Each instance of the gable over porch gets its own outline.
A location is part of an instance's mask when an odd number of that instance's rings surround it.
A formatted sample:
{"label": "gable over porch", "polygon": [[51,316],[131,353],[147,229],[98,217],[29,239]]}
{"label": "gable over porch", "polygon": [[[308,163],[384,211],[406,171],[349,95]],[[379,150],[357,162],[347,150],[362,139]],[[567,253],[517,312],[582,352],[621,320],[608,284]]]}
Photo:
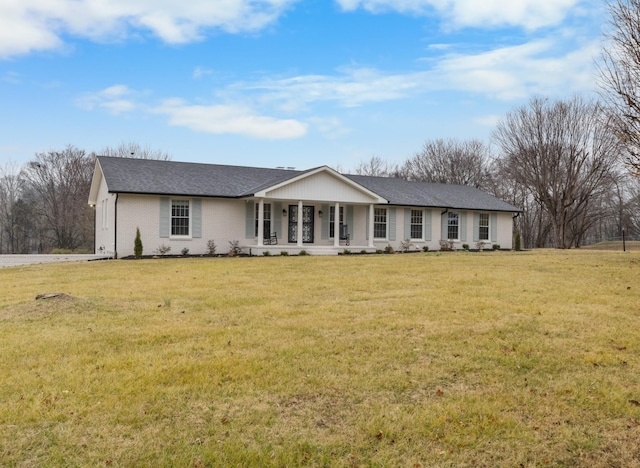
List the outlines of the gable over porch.
{"label": "gable over porch", "polygon": [[247,199],[247,218],[246,241],[254,240],[253,244],[247,242],[247,247],[254,245],[260,252],[265,246],[277,250],[292,246],[299,250],[312,248],[329,250],[333,253],[343,245],[357,243],[354,248],[373,249],[374,215],[375,205],[388,204],[387,200],[324,165],[276,185],[257,190],[253,197]]}

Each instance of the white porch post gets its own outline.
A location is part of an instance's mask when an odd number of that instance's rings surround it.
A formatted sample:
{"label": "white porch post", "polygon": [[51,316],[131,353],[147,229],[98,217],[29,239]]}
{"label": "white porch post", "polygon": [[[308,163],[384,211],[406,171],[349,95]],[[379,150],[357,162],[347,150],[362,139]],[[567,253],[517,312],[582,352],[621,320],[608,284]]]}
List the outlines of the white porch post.
{"label": "white porch post", "polygon": [[375,214],[374,205],[370,203],[369,208],[369,226],[367,227],[369,235],[368,236],[368,247],[373,248],[374,246],[374,212]]}
{"label": "white porch post", "polygon": [[299,200],[298,204],[297,225],[297,246],[302,248],[303,244],[303,235],[302,231],[303,221],[303,202]]}
{"label": "white porch post", "polygon": [[340,243],[340,218],[339,214],[340,210],[339,211],[340,206],[339,202],[335,202],[334,221],[334,247],[339,247]]}
{"label": "white porch post", "polygon": [[258,237],[257,246],[263,246],[264,234],[264,199],[259,199],[258,220]]}

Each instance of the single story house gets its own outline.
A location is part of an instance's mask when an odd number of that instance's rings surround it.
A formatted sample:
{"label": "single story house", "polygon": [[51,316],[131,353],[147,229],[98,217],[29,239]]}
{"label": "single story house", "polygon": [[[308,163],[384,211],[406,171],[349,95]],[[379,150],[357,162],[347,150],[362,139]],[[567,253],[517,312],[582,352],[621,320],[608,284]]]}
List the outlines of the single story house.
{"label": "single story house", "polygon": [[206,254],[208,241],[214,240],[218,253],[226,253],[233,242],[242,247],[244,252],[259,255],[266,251],[277,255],[282,250],[295,254],[303,249],[312,254],[336,254],[347,249],[356,252],[383,249],[389,245],[398,251],[407,240],[412,249],[440,250],[440,240],[451,240],[456,249],[467,243],[473,249],[478,241],[512,249],[512,218],[520,209],[477,189],[467,186],[416,182],[393,178],[342,174],[326,166],[305,170],[248,167],[98,156],[89,196],[89,204],[95,208],[95,253],[121,257],[133,255],[136,231],[139,227],[145,255],[169,247],[171,254],[178,254],[187,248],[190,254]]}

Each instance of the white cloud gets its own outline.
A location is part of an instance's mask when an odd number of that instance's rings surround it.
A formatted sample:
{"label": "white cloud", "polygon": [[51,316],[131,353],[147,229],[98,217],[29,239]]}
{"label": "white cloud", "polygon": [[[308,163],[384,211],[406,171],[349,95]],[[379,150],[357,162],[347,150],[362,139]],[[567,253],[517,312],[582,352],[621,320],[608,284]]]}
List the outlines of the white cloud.
{"label": "white cloud", "polygon": [[478,117],[474,119],[474,122],[480,125],[491,128],[495,128],[498,122],[503,116],[498,115],[494,114],[489,114],[491,115],[486,115]]}
{"label": "white cloud", "polygon": [[516,26],[531,30],[560,23],[581,0],[431,0],[335,0],[345,11],[352,11],[359,8],[376,13],[391,11],[413,14],[424,14],[436,12],[441,15],[454,27],[477,27]]}
{"label": "white cloud", "polygon": [[105,109],[110,113],[116,115],[132,111],[139,107],[139,104],[135,101],[135,97],[140,94],[123,85],[114,85],[98,92],[90,93],[85,93],[76,100],[76,104],[83,109],[90,110],[97,108]]}
{"label": "white cloud", "polygon": [[308,120],[310,121],[324,137],[331,140],[338,139],[352,132],[351,129],[345,126],[345,125],[340,119],[333,117],[325,118],[317,117],[313,117]]}
{"label": "white cloud", "polygon": [[307,131],[307,125],[292,119],[278,119],[273,117],[257,115],[252,109],[241,105],[190,105],[179,99],[171,99],[165,101],[152,111],[155,113],[168,115],[170,125],[186,127],[195,131],[217,134],[234,134],[272,140],[297,138],[305,135]]}
{"label": "white cloud", "polygon": [[57,49],[64,45],[62,37],[68,35],[96,40],[120,40],[133,32],[146,31],[169,43],[184,43],[201,39],[207,29],[213,28],[232,33],[258,30],[273,22],[294,0],[138,0],[5,0],[0,3],[0,59],[29,53],[33,51]]}
{"label": "white cloud", "polygon": [[551,40],[538,40],[516,46],[505,47],[472,55],[446,55],[435,65],[434,72],[443,89],[452,89],[483,94],[505,100],[517,99],[536,94],[554,95],[593,90],[594,65],[593,60],[600,48],[596,40],[569,52],[560,52]]}
{"label": "white cloud", "polygon": [[233,84],[225,92],[230,95],[246,96],[251,94],[263,104],[276,105],[281,111],[294,112],[305,110],[312,104],[322,102],[335,102],[344,107],[357,107],[365,104],[411,98],[435,91],[462,91],[507,101],[519,99],[535,94],[564,95],[568,92],[592,91],[594,71],[593,57],[597,56],[600,44],[596,41],[588,42],[568,52],[551,39],[531,41],[520,45],[504,47],[473,54],[446,53],[424,61],[430,67],[426,70],[403,73],[393,73],[367,68],[342,68],[334,75],[307,75],[278,79],[267,79],[251,83],[246,82]]}
{"label": "white cloud", "polygon": [[194,79],[199,79],[203,77],[204,76],[213,74],[212,70],[207,68],[198,66],[193,71],[192,75]]}
{"label": "white cloud", "polygon": [[335,76],[325,75],[307,75],[275,80],[268,79],[252,83],[238,83],[232,86],[229,90],[244,92],[258,92],[262,102],[275,102],[282,109],[289,111],[296,111],[302,109],[308,104],[321,101],[335,101],[346,107],[355,107],[367,103],[388,101],[407,97],[414,93],[419,86],[419,74],[388,74],[369,68],[350,68],[339,69],[340,74]]}

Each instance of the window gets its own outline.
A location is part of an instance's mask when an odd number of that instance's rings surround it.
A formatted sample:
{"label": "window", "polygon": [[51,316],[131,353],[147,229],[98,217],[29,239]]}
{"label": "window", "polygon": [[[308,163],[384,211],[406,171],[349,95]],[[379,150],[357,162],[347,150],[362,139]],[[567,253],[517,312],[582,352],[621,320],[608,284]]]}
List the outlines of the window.
{"label": "window", "polygon": [[189,200],[171,200],[171,236],[190,236],[190,204]]}
{"label": "window", "polygon": [[104,199],[102,202],[102,229],[108,229],[108,199]]}
{"label": "window", "polygon": [[448,212],[447,235],[447,239],[452,240],[457,240],[459,235],[459,214],[454,212]]}
{"label": "window", "polygon": [[[264,207],[263,230],[264,228],[263,235],[265,237],[270,236],[271,232],[271,204],[266,203],[262,205]],[[255,236],[258,236],[259,208],[260,209],[259,203],[256,203],[255,210]]]}
{"label": "window", "polygon": [[[330,238],[334,238],[335,234],[335,206],[330,207],[329,231],[329,236]],[[344,223],[344,207],[340,206],[339,209],[339,225],[345,224]]]}
{"label": "window", "polygon": [[481,213],[479,216],[479,228],[478,239],[482,241],[489,241],[489,214]]}
{"label": "window", "polygon": [[410,215],[410,231],[411,239],[422,239],[423,235],[423,210],[413,210],[412,208]]}
{"label": "window", "polygon": [[374,213],[374,238],[387,238],[387,210],[384,208],[375,208]]}

